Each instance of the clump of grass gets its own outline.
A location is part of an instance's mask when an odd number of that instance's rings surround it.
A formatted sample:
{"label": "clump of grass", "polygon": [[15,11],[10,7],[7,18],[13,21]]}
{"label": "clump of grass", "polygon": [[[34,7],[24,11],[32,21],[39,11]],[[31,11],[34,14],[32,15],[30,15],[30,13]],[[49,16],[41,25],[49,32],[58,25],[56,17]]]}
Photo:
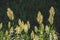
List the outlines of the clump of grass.
{"label": "clump of grass", "polygon": [[[5,34],[3,31],[2,29],[1,31],[2,27],[2,23],[0,23],[0,31],[1,29],[0,34],[0,40],[58,40],[58,37],[56,31],[53,26],[52,24],[53,24],[53,19],[55,12],[53,7],[51,7],[49,11],[50,13],[50,17],[49,15],[48,21],[51,23],[49,25],[45,25],[44,27],[43,20],[43,16],[39,10],[38,13],[36,20],[37,18],[37,21],[39,24],[40,25],[38,29],[36,25],[33,32],[33,29],[31,33],[32,34],[28,34],[29,28],[30,30],[30,24],[28,20],[25,24],[20,18],[18,21],[18,26],[17,24],[15,28],[14,29],[14,24],[12,27],[10,21],[8,23],[8,28],[10,29],[6,30]],[[11,21],[12,20],[14,20],[14,18],[13,11],[9,8],[7,10],[7,15]],[[50,26],[51,24],[52,26]]]}

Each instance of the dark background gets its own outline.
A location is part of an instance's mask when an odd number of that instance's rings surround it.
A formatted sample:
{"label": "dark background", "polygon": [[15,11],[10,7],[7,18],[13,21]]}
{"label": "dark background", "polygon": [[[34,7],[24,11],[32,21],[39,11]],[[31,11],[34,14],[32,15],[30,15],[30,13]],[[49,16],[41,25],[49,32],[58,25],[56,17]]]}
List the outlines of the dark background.
{"label": "dark background", "polygon": [[40,24],[38,24],[36,19],[38,11],[41,11],[44,18],[43,21],[44,25],[49,24],[48,20],[49,14],[49,10],[52,5],[55,9],[55,13],[54,22],[54,27],[55,27],[57,32],[60,33],[60,1],[58,0],[0,0],[0,21],[4,22],[3,23],[3,28],[5,28],[6,30],[7,26],[6,26],[8,22],[9,21],[13,22],[10,20],[9,19],[6,14],[7,10],[8,6],[9,7],[13,10],[15,17],[15,19],[13,20],[15,23],[16,26],[17,24],[17,22],[19,18],[25,22],[29,20],[31,25],[31,28],[32,30],[35,25],[39,26],[38,25]]}

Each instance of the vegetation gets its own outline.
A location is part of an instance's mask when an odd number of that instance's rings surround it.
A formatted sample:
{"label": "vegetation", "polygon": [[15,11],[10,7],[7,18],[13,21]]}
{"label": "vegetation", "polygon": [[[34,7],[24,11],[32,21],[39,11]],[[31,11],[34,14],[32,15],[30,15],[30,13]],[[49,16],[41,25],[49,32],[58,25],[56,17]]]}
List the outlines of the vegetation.
{"label": "vegetation", "polygon": [[[14,25],[12,26],[11,27],[11,22],[9,20],[8,24],[8,28],[4,33],[3,30],[1,30],[3,26],[2,27],[3,23],[1,21],[0,26],[0,40],[58,40],[58,38],[56,30],[54,28],[53,24],[53,20],[55,12],[54,8],[52,6],[49,11],[50,13],[50,17],[49,15],[48,21],[51,23],[48,25],[44,26],[43,21],[43,16],[40,11],[38,11],[37,18],[36,17],[38,24],[39,22],[39,27],[35,26],[34,29],[34,31],[33,29],[30,35],[28,32],[30,28],[30,24],[28,20],[25,24],[24,22],[25,21],[23,21],[20,19],[19,18],[18,23],[14,29]],[[7,15],[9,18],[9,19],[13,21],[14,19],[14,15],[12,10],[9,8],[7,8]],[[14,23],[15,22],[13,22],[13,23]]]}

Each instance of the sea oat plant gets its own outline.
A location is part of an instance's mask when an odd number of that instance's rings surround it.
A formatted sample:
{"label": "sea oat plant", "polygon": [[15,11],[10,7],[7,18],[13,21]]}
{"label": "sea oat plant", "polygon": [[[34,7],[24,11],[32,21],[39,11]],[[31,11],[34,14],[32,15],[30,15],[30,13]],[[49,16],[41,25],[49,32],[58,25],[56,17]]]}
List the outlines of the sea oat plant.
{"label": "sea oat plant", "polygon": [[[50,24],[48,25],[44,25],[43,20],[43,16],[41,12],[42,11],[38,11],[38,13],[36,19],[39,24],[39,29],[37,25],[36,27],[35,25],[34,30],[33,29],[29,35],[30,24],[29,19],[25,24],[24,21],[19,18],[18,21],[18,23],[15,27],[14,29],[14,25],[12,26],[11,27],[11,22],[9,20],[8,22],[7,26],[8,24],[8,30],[5,31],[5,32],[2,30],[1,30],[3,26],[3,23],[1,21],[0,26],[0,40],[58,40],[58,37],[56,31],[53,26],[53,19],[54,21],[53,17],[54,18],[55,11],[53,6],[52,5],[49,11],[50,15],[48,19],[48,20]],[[7,14],[8,18],[12,21],[14,20],[14,16],[13,11],[9,8],[7,8]],[[51,24],[52,26],[50,26]],[[14,22],[13,21],[13,23],[14,23]]]}

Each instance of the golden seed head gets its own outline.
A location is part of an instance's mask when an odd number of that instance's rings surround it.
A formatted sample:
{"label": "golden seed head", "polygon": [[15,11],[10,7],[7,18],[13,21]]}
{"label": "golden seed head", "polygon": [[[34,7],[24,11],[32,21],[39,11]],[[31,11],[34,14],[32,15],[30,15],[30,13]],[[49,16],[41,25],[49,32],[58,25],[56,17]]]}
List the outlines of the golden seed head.
{"label": "golden seed head", "polygon": [[24,26],[24,32],[27,33],[29,28],[28,29],[28,25],[26,23]]}
{"label": "golden seed head", "polygon": [[24,22],[19,19],[19,23],[18,23],[22,30],[24,29]]}
{"label": "golden seed head", "polygon": [[6,37],[8,34],[8,30],[6,30],[5,35]]}
{"label": "golden seed head", "polygon": [[57,34],[53,34],[53,38],[54,40],[58,40],[58,38]]}
{"label": "golden seed head", "polygon": [[22,30],[20,29],[22,28],[17,25],[15,29],[17,34],[21,34]]}
{"label": "golden seed head", "polygon": [[52,40],[53,40],[53,37],[51,33],[49,35],[49,39]]}
{"label": "golden seed head", "polygon": [[52,5],[49,11],[50,13],[49,19],[48,17],[48,21],[51,23],[49,24],[53,24],[53,19],[54,21],[53,17],[54,18],[55,11],[53,7]]}
{"label": "golden seed head", "polygon": [[28,20],[27,23],[28,28],[30,28],[30,24]]}
{"label": "golden seed head", "polygon": [[34,33],[32,30],[31,35],[31,39],[33,39],[35,34]]}
{"label": "golden seed head", "polygon": [[53,6],[52,5],[49,11],[51,16],[54,16],[55,12],[55,10]]}
{"label": "golden seed head", "polygon": [[49,34],[50,28],[48,25],[46,25],[45,30],[47,34]]}
{"label": "golden seed head", "polygon": [[23,31],[27,33],[29,28],[30,28],[30,24],[28,20],[26,25],[25,23],[24,25],[24,22],[19,19],[18,21],[19,27],[22,29],[20,30],[25,30]]}
{"label": "golden seed head", "polygon": [[2,27],[2,23],[0,23],[0,30]]}
{"label": "golden seed head", "polygon": [[12,27],[11,26],[10,20],[8,23],[8,28]]}
{"label": "golden seed head", "polygon": [[34,29],[37,34],[38,29],[36,25],[34,28]]}
{"label": "golden seed head", "polygon": [[52,35],[54,40],[58,40],[58,35],[57,35],[55,30],[53,29],[51,32]]}
{"label": "golden seed head", "polygon": [[7,16],[8,16],[10,20],[14,20],[14,16],[13,11],[9,8],[7,8]]}
{"label": "golden seed head", "polygon": [[37,16],[37,20],[39,24],[42,24],[43,20],[43,17],[40,11],[39,11]]}
{"label": "golden seed head", "polygon": [[14,31],[13,27],[13,25],[10,29],[10,34],[13,33],[13,29]]}
{"label": "golden seed head", "polygon": [[36,35],[35,35],[33,40],[39,40],[39,37]]}
{"label": "golden seed head", "polygon": [[54,19],[53,18],[51,15],[48,20],[50,23],[51,24],[53,24]]}
{"label": "golden seed head", "polygon": [[18,19],[18,24],[21,25],[21,19]]}

